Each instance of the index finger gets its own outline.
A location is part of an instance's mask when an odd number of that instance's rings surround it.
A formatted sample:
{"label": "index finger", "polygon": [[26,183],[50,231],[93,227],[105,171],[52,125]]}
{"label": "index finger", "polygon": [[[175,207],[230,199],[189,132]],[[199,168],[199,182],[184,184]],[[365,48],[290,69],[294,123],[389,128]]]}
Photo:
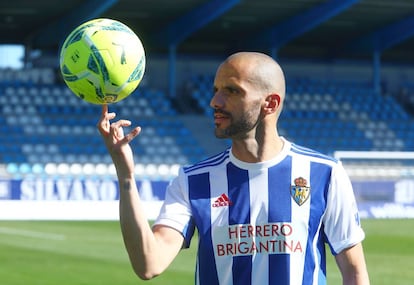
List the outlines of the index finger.
{"label": "index finger", "polygon": [[110,123],[109,121],[115,117],[115,114],[108,114],[108,106],[105,104],[102,105],[101,117],[97,124],[97,127],[101,134],[107,134],[108,130],[109,132],[109,127]]}
{"label": "index finger", "polygon": [[107,104],[103,104],[102,107],[102,113],[101,111],[102,116],[105,116],[108,112],[108,105]]}

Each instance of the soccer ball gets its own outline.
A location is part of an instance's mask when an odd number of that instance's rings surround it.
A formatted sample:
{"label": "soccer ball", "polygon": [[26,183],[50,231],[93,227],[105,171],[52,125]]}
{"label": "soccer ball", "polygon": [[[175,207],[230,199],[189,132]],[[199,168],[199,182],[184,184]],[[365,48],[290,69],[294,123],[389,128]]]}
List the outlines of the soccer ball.
{"label": "soccer ball", "polygon": [[115,20],[103,18],[88,21],[75,28],[67,37],[62,46],[60,53],[60,70],[64,80],[67,85],[77,96],[86,101],[95,104],[108,104],[117,102],[129,96],[137,87],[141,81],[145,70],[146,58],[143,46],[138,36],[127,25]]}

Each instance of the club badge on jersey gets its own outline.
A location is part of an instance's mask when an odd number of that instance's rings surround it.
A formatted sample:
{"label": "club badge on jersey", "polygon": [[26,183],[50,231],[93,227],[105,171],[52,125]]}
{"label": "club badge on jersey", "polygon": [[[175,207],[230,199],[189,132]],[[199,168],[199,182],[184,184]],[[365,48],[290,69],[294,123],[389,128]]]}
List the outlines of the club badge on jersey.
{"label": "club badge on jersey", "polygon": [[294,180],[294,185],[291,186],[291,195],[295,202],[300,206],[304,204],[308,199],[310,195],[310,188],[307,184],[307,180],[303,177],[299,177]]}

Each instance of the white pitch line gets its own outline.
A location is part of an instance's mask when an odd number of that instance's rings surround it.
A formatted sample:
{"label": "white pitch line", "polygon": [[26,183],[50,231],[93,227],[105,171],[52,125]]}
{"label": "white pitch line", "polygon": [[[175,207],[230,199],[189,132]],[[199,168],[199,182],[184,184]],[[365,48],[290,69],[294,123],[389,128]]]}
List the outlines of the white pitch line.
{"label": "white pitch line", "polygon": [[26,237],[43,239],[52,240],[64,240],[66,239],[65,235],[50,233],[34,231],[21,229],[5,227],[0,227],[0,234],[5,234],[19,236]]}

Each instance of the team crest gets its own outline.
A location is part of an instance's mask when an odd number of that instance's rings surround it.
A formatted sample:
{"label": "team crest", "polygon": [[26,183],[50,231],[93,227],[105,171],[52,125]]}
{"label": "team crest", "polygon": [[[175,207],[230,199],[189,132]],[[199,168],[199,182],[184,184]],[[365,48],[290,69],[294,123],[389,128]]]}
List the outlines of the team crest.
{"label": "team crest", "polygon": [[299,177],[294,180],[294,185],[292,185],[290,191],[291,191],[291,195],[292,197],[299,206],[303,205],[308,199],[310,195],[310,188],[307,184],[307,180],[303,177]]}

